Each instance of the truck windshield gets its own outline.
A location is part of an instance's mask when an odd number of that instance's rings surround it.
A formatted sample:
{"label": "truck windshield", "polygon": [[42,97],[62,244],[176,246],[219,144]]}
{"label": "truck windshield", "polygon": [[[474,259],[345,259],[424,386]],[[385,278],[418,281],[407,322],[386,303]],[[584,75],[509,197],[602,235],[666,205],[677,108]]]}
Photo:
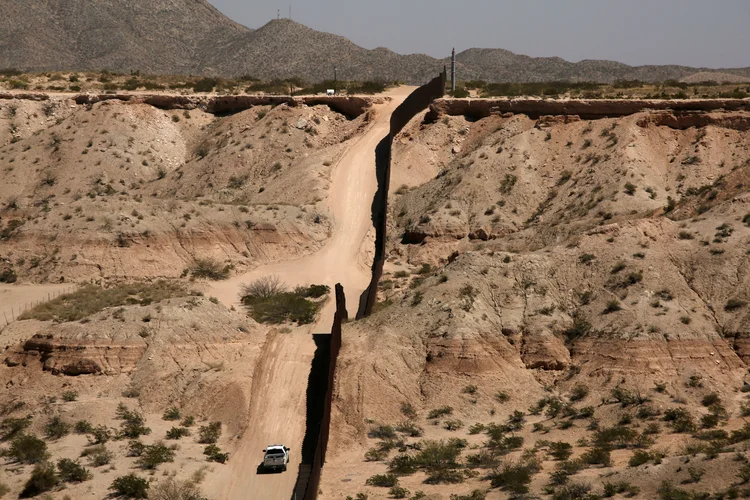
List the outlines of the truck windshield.
{"label": "truck windshield", "polygon": [[285,453],[281,450],[277,449],[273,450],[269,450],[267,451],[267,455],[282,455]]}

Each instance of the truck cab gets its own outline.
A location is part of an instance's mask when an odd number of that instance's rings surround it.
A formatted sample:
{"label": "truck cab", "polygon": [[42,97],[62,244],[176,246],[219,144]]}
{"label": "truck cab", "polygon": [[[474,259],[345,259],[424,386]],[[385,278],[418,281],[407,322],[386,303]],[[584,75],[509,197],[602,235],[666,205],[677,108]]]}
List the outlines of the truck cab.
{"label": "truck cab", "polygon": [[264,451],[265,453],[263,463],[263,469],[275,471],[286,471],[289,460],[289,454],[290,448],[282,445],[269,445]]}

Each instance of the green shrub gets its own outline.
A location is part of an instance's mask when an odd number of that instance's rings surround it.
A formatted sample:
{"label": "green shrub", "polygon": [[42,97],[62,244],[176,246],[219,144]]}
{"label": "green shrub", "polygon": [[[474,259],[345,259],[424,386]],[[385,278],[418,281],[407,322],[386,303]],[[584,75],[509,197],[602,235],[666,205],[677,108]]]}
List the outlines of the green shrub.
{"label": "green shrub", "polygon": [[197,259],[194,263],[191,269],[192,276],[196,278],[204,278],[217,281],[224,280],[229,277],[230,270],[230,266],[221,264],[213,259],[208,258],[204,259]]}
{"label": "green shrub", "polygon": [[92,425],[86,420],[80,420],[75,423],[73,427],[74,432],[78,434],[87,434],[92,433],[94,429]]}
{"label": "green shrub", "polygon": [[21,433],[17,435],[11,440],[9,449],[6,454],[13,459],[21,463],[31,464],[35,464],[46,460],[48,456],[46,443],[32,434]]}
{"label": "green shrub", "polygon": [[118,417],[123,420],[118,437],[134,439],[143,435],[147,435],[151,433],[151,429],[145,426],[145,418],[139,413],[128,409],[122,404],[118,409]]}
{"label": "green shrub", "polygon": [[392,426],[388,425],[378,425],[373,427],[372,427],[368,433],[368,437],[372,438],[381,439],[394,439],[397,437],[396,432]]}
{"label": "green shrub", "polygon": [[382,487],[391,487],[396,486],[398,482],[398,478],[393,474],[378,474],[372,476],[366,480],[366,484],[371,486]]}
{"label": "green shrub", "polygon": [[458,484],[463,482],[465,478],[464,474],[460,471],[453,469],[437,469],[430,472],[425,480],[425,484]]}
{"label": "green shrub", "polygon": [[114,456],[102,443],[85,449],[80,456],[84,457],[88,457],[90,465],[93,467],[100,467],[110,463]]}
{"label": "green shrub", "polygon": [[32,472],[31,476],[25,485],[20,495],[20,498],[26,498],[33,497],[50,490],[57,486],[59,482],[55,469],[54,463],[44,462],[36,465]]}
{"label": "green shrub", "polygon": [[602,312],[603,315],[605,315],[620,311],[622,310],[619,300],[615,299],[611,299],[613,300],[608,301],[606,306],[604,310]]}
{"label": "green shrub", "polygon": [[114,491],[116,496],[128,498],[140,499],[144,499],[148,498],[149,483],[144,479],[137,476],[131,473],[125,476],[122,476],[115,479],[109,489]]}
{"label": "green shrub", "polygon": [[393,486],[389,491],[389,493],[393,498],[400,499],[406,498],[409,494],[411,492],[407,489],[399,486]]}
{"label": "green shrub", "polygon": [[221,429],[222,425],[221,422],[212,422],[205,426],[201,426],[199,430],[199,443],[204,444],[215,444],[221,436]]}
{"label": "green shrub", "polygon": [[9,440],[21,433],[30,426],[32,419],[31,415],[21,418],[5,418],[0,425],[0,432],[3,441]]}
{"label": "green shrub", "polygon": [[181,426],[186,427],[190,427],[194,425],[195,419],[193,416],[187,416],[185,417],[184,417],[180,424]]}
{"label": "green shrub", "polygon": [[589,392],[589,389],[585,384],[577,383],[571,390],[569,397],[570,401],[579,401],[585,399]]}
{"label": "green shrub", "polygon": [[59,439],[69,434],[70,430],[70,424],[62,420],[61,416],[55,415],[48,422],[45,426],[45,434],[48,438],[53,439]]}
{"label": "green shrub", "polygon": [[675,433],[690,433],[694,431],[696,427],[692,416],[685,408],[670,408],[665,411],[663,420],[669,423]]}
{"label": "green shrub", "polygon": [[20,319],[36,319],[42,321],[71,322],[80,320],[108,308],[114,308],[129,304],[137,304],[146,305],[184,294],[185,290],[182,284],[161,280],[153,283],[119,284],[106,289],[96,285],[87,285],[70,294],[65,294],[52,300],[39,305],[21,315]]}
{"label": "green shrub", "polygon": [[190,431],[186,428],[182,427],[173,427],[166,433],[166,438],[172,440],[176,440],[190,435]]}
{"label": "green shrub", "polygon": [[461,452],[460,442],[451,440],[447,441],[442,441],[426,440],[419,443],[419,451],[414,458],[415,463],[420,467],[430,470],[453,468],[457,466],[457,459]]}
{"label": "green shrub", "polygon": [[181,417],[179,409],[177,409],[174,405],[166,410],[165,411],[162,418],[167,421],[180,420]]}
{"label": "green shrub", "polygon": [[453,411],[453,408],[449,406],[444,406],[432,410],[428,413],[427,418],[430,419],[435,419],[439,418],[443,416],[452,415]]}
{"label": "green shrub", "polygon": [[581,461],[586,464],[593,465],[602,465],[608,468],[611,464],[610,450],[605,448],[599,447],[595,447],[585,452],[581,457]]}
{"label": "green shrub", "polygon": [[444,429],[448,430],[449,431],[454,431],[459,430],[464,427],[462,426],[464,425],[462,421],[457,419],[452,419],[454,420],[446,420],[443,425]]}
{"label": "green shrub", "polygon": [[636,467],[645,464],[652,458],[648,452],[641,450],[636,450],[633,454],[629,460],[628,464],[632,467]]}
{"label": "green shrub", "polygon": [[713,392],[703,397],[702,402],[703,406],[708,407],[721,403],[721,399],[719,395],[717,393]]}
{"label": "green shrub", "polygon": [[152,470],[158,467],[161,463],[174,462],[175,452],[161,443],[156,443],[156,444],[145,447],[137,463],[139,467],[148,470]]}
{"label": "green shrub", "polygon": [[57,463],[60,479],[65,482],[82,482],[91,479],[91,473],[77,461],[69,459],[60,459]]}
{"label": "green shrub", "polygon": [[567,460],[573,453],[572,449],[572,445],[566,442],[551,442],[550,445],[550,454],[555,460],[559,461],[563,461]]}
{"label": "green shrub", "polygon": [[422,436],[424,432],[422,428],[412,422],[407,421],[401,423],[396,426],[396,431],[400,433],[405,434],[410,437],[418,437]]}
{"label": "green shrub", "polygon": [[99,425],[90,431],[91,436],[88,440],[93,444],[103,444],[109,441],[112,437],[112,431],[107,427],[103,425]]}
{"label": "green shrub", "polygon": [[510,400],[510,396],[504,391],[498,391],[495,396],[495,399],[500,403],[505,403],[509,401]]}
{"label": "green shrub", "polygon": [[205,447],[203,454],[207,456],[208,461],[218,462],[223,464],[227,461],[229,456],[228,453],[222,453],[219,447],[213,444],[209,444],[209,445]]}
{"label": "green shrub", "polygon": [[319,298],[330,292],[330,288],[323,285],[313,285],[309,287],[298,287],[292,292],[286,290],[283,284],[277,278],[270,276],[255,281],[243,287],[241,302],[249,310],[250,314],[257,322],[262,323],[280,324],[288,321],[300,324],[308,324],[313,322],[322,304],[308,299],[312,298]]}
{"label": "green shrub", "polygon": [[77,400],[78,396],[78,392],[76,391],[67,391],[63,392],[62,397],[63,401],[68,402],[72,402]]}
{"label": "green shrub", "polygon": [[502,469],[494,471],[488,475],[493,488],[498,488],[517,494],[526,494],[529,490],[528,486],[531,482],[534,474],[538,472],[540,468],[535,461],[530,463],[507,463],[503,465]]}

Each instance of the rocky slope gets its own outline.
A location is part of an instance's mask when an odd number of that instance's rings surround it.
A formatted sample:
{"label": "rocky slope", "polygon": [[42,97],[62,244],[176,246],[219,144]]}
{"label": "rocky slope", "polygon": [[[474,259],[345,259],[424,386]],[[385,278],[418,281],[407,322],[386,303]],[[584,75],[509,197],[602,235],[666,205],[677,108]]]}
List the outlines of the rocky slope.
{"label": "rocky slope", "polygon": [[197,109],[164,111],[150,105],[116,100],[80,105],[68,100],[28,101],[15,99],[0,102],[5,142],[0,148],[3,170],[0,251],[4,262],[10,263],[21,281],[76,281],[93,277],[178,277],[198,259],[209,258],[235,269],[255,268],[259,263],[304,255],[316,250],[328,237],[329,215],[326,207],[331,169],[343,152],[369,126],[367,114],[351,119],[324,106],[259,106],[226,116],[216,116]]}
{"label": "rocky slope", "polygon": [[[550,441],[564,440],[578,458],[595,449],[596,428],[632,428],[638,433],[669,409],[682,408],[712,430],[708,395],[715,393],[723,405],[720,427],[728,432],[742,426],[747,403],[740,392],[747,376],[750,281],[748,274],[750,147],[746,110],[684,113],[641,111],[625,117],[585,120],[576,115],[530,117],[513,113],[465,117],[438,102],[427,116],[417,118],[395,139],[388,264],[380,289],[380,310],[368,319],[346,325],[337,375],[331,458],[324,471],[324,498],[339,498],[365,491],[372,498],[386,498],[386,491],[364,483],[372,475],[388,472],[390,460],[402,453],[417,457],[425,439],[467,438],[466,452],[458,452],[458,480],[429,478],[423,467],[399,474],[400,485],[446,500],[451,494],[491,490],[486,498],[510,498],[508,484],[491,478],[511,464],[538,462],[529,485],[532,494],[562,494],[563,484],[554,482],[555,461],[547,451]],[[664,479],[678,483],[691,433],[698,436],[701,423],[686,436],[665,425],[644,448],[665,452],[659,480],[650,476],[653,465],[630,469],[631,445],[611,446],[612,463],[601,469],[587,465],[574,482],[585,482],[599,495],[605,483],[619,477],[640,489],[643,498],[657,498]],[[736,447],[718,443],[719,455],[696,459],[695,468],[732,471],[690,488],[717,492],[731,487],[737,467],[732,464],[732,452],[746,449],[745,441]],[[470,424],[504,424],[516,418],[524,422],[500,435],[521,437],[523,445],[514,452],[492,443],[481,430],[467,432]],[[377,424],[396,425],[406,420],[423,428],[421,437],[398,433],[390,453],[386,438],[378,442]],[[551,399],[569,407],[561,414],[532,408]],[[469,457],[479,451],[487,454],[479,465]]]}

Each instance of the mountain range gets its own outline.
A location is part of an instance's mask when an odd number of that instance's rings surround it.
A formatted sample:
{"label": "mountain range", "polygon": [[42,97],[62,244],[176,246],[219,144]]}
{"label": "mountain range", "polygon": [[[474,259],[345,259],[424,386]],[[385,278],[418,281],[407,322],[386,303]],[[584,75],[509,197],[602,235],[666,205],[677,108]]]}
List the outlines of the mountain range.
{"label": "mountain range", "polygon": [[[273,20],[254,31],[231,20],[204,0],[33,0],[0,0],[3,15],[0,19],[0,69],[12,68],[29,71],[64,70],[89,71],[107,70],[123,72],[139,70],[143,73],[205,75],[233,77],[246,75],[261,79],[298,77],[313,82],[332,78],[335,65],[340,79],[399,81],[422,84],[450,63],[449,58],[437,59],[423,54],[401,55],[385,48],[365,49],[343,37],[314,30],[289,19]],[[459,78],[463,80],[479,79],[496,82],[530,82],[560,80],[610,82],[619,79],[654,81],[689,78],[696,74],[705,74],[719,80],[746,81],[750,76],[750,68],[716,69],[679,66],[632,66],[608,60],[586,60],[575,63],[558,58],[537,58],[516,54],[506,50],[473,48],[457,54]]]}

